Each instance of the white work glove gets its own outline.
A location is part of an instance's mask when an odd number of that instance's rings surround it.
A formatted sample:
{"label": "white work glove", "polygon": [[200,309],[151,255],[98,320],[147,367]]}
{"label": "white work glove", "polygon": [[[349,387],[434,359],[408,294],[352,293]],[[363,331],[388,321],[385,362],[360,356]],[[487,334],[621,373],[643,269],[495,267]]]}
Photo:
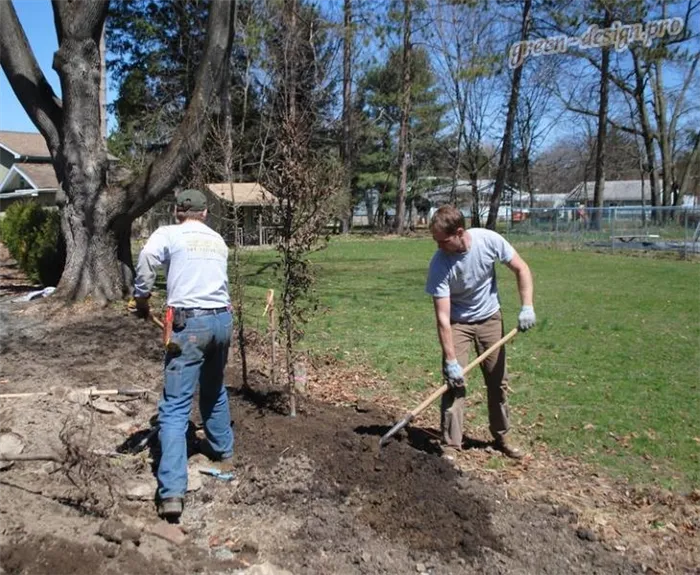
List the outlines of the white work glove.
{"label": "white work glove", "polygon": [[463,370],[457,359],[453,360],[444,361],[443,370],[443,374],[446,380],[447,385],[452,389],[463,387],[464,383]]}
{"label": "white work glove", "polygon": [[533,306],[524,305],[521,309],[520,313],[518,317],[518,327],[520,331],[524,332],[528,330],[534,326],[536,322],[536,318]]}

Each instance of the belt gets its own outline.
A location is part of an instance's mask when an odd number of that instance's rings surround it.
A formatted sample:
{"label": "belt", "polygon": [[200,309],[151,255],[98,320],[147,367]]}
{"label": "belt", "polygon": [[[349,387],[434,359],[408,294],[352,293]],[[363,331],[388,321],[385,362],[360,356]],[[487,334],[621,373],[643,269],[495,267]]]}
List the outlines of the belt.
{"label": "belt", "polygon": [[230,307],[222,307],[218,308],[193,308],[181,309],[186,318],[190,318],[199,316],[212,315],[216,315],[221,313],[225,313],[230,311]]}

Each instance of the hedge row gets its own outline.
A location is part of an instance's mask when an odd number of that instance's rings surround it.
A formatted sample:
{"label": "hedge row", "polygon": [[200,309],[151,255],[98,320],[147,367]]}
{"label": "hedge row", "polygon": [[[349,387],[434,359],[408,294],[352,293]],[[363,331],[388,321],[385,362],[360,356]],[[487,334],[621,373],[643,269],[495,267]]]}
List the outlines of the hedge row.
{"label": "hedge row", "polygon": [[0,223],[0,238],[20,267],[32,281],[39,282],[44,286],[56,286],[61,276],[65,263],[66,252],[65,243],[60,228],[60,213],[56,210],[44,209],[32,200],[27,202],[16,202],[10,205]]}

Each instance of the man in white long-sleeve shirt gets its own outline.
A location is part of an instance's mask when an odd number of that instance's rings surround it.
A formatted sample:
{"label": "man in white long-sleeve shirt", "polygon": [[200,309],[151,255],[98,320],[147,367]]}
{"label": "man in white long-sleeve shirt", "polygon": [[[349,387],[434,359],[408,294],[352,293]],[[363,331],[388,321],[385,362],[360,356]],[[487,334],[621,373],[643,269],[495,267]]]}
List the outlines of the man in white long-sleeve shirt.
{"label": "man in white long-sleeve shirt", "polygon": [[139,256],[136,272],[134,297],[137,309],[146,315],[149,311],[148,301],[156,278],[156,267],[165,266],[167,270],[167,305],[174,319],[164,366],[165,378],[163,394],[159,404],[159,437],[162,454],[157,473],[159,509],[160,515],[174,521],[182,514],[184,496],[187,488],[187,457],[186,434],[193,397],[198,382],[200,386],[200,407],[210,455],[227,463],[232,459],[234,438],[227,395],[223,380],[233,326],[227,275],[228,249],[221,236],[205,224],[207,209],[206,195],[198,190],[185,190],[176,197],[176,217],[179,224],[160,227],[151,235]]}

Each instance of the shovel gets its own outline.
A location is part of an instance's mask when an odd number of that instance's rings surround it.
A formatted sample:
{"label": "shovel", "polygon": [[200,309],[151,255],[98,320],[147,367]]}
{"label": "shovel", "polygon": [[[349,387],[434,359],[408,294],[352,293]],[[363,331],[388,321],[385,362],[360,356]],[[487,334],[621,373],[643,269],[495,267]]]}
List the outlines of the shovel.
{"label": "shovel", "polygon": [[[435,400],[442,395],[449,389],[446,383],[434,392],[418,406],[407,414],[404,418],[393,426],[385,435],[380,438],[379,443],[380,448],[387,444],[390,438],[407,425],[419,414],[423,411]],[[465,375],[481,363],[496,350],[501,347],[513,338],[518,333],[518,329],[514,328],[507,334],[497,342],[490,347],[464,368],[463,375]]]}
{"label": "shovel", "polygon": [[150,390],[140,389],[117,389],[99,390],[92,387],[85,389],[72,389],[54,388],[50,391],[13,393],[0,394],[0,399],[6,399],[23,398],[54,395],[63,398],[73,403],[84,404],[88,403],[93,397],[108,396],[115,396],[117,395],[135,397],[141,397],[150,392]]}

